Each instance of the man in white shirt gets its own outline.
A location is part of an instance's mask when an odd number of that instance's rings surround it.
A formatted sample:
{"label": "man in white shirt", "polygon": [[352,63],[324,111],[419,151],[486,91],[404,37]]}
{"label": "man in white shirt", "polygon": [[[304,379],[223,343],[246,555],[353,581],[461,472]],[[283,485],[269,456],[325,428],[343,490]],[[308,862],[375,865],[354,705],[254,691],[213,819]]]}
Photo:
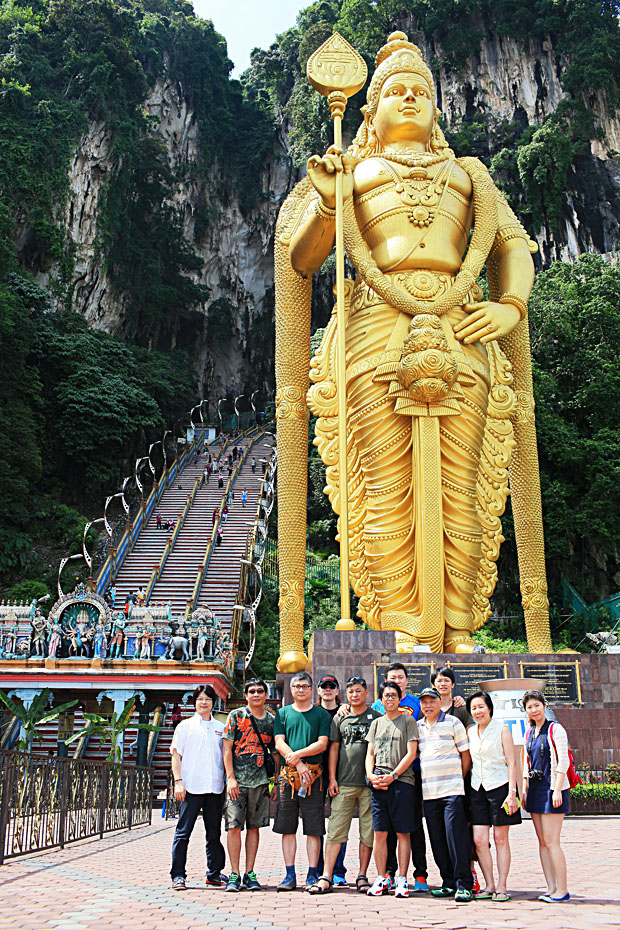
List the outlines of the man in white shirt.
{"label": "man in white shirt", "polygon": [[198,816],[201,811],[205,827],[207,868],[206,885],[223,886],[227,880],[221,873],[225,860],[225,852],[220,840],[224,787],[224,771],[222,749],[224,725],[212,717],[212,712],[217,696],[211,685],[198,685],[192,695],[196,711],[194,716],[180,723],[176,728],[171,746],[173,776],[175,780],[175,799],[181,803],[178,821],[173,842],[171,875],[173,890],[186,890],[186,862],[188,843]]}

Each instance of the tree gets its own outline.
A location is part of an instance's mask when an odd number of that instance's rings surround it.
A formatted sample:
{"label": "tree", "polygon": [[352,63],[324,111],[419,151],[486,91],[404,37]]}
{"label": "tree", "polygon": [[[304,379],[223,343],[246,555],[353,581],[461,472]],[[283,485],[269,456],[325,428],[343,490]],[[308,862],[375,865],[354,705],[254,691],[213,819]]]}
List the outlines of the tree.
{"label": "tree", "polygon": [[131,719],[133,714],[135,699],[130,698],[120,713],[113,711],[110,717],[99,714],[84,713],[84,716],[90,723],[66,741],[67,745],[78,740],[83,736],[99,736],[103,745],[109,740],[111,745],[110,750],[106,758],[107,762],[117,763],[122,761],[122,751],[121,738],[123,733],[129,726],[140,730],[159,731],[160,727],[150,724],[132,723]]}
{"label": "tree", "polygon": [[38,736],[37,731],[37,726],[45,724],[57,719],[59,715],[66,712],[79,702],[74,700],[58,706],[49,711],[46,710],[50,695],[50,689],[46,688],[39,693],[28,708],[12,699],[2,691],[0,691],[0,699],[5,705],[11,714],[20,721],[23,734],[17,744],[17,749],[30,752],[34,738]]}

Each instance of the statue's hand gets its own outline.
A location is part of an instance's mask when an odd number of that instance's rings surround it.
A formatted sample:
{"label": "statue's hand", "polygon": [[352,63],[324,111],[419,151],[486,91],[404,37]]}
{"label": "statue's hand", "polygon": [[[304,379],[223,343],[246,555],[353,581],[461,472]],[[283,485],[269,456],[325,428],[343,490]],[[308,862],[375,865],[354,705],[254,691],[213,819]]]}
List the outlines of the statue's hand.
{"label": "statue's hand", "polygon": [[333,209],[336,202],[336,173],[343,171],[343,194],[345,198],[351,196],[353,188],[352,161],[350,156],[342,153],[342,149],[332,145],[323,158],[316,155],[310,157],[307,164],[307,170],[310,180],[326,206]]}
{"label": "statue's hand", "polygon": [[491,301],[482,301],[463,305],[464,309],[469,315],[457,324],[454,328],[454,332],[457,339],[467,344],[475,342],[487,343],[506,335],[511,332],[520,320],[520,312],[514,305],[506,303],[499,303]]}

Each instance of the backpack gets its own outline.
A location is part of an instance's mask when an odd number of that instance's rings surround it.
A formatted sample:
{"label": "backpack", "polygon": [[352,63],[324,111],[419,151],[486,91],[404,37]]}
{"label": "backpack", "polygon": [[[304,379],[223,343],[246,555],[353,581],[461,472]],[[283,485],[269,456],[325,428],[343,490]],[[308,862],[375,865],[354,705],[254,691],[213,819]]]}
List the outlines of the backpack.
{"label": "backpack", "polygon": [[[582,780],[579,776],[576,770],[574,755],[569,745],[568,750],[569,766],[566,774],[569,784],[569,790],[571,790],[577,785],[581,784]],[[554,725],[552,721],[549,726],[549,737],[555,751],[556,757],[556,762],[559,761],[559,757],[556,745],[553,736],[553,729]]]}
{"label": "backpack", "polygon": [[[568,750],[569,766],[566,774],[569,784],[569,790],[571,790],[577,785],[582,783],[582,779],[578,775],[575,764],[575,757],[569,745]],[[556,756],[556,762],[559,762],[559,756],[556,744],[553,738],[553,722],[549,722],[548,733],[550,742],[553,746]],[[534,729],[530,727],[525,736],[525,745],[527,749],[530,735]],[[530,750],[528,748],[528,759]]]}

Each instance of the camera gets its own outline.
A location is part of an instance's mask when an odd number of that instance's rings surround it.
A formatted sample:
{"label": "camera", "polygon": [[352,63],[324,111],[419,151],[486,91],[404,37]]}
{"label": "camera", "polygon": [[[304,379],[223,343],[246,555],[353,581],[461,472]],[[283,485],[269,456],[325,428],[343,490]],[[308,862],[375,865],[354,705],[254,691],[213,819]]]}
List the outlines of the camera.
{"label": "camera", "polygon": [[529,769],[528,773],[528,777],[530,781],[542,781],[544,778],[544,772],[540,770],[533,769]]}

